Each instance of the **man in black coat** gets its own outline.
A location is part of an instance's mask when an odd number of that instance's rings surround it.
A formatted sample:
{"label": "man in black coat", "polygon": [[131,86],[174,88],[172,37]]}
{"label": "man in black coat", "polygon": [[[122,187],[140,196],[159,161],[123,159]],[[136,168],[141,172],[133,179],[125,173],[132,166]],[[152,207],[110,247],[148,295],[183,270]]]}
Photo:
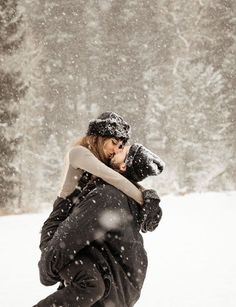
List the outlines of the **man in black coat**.
{"label": "man in black coat", "polygon": [[45,247],[39,264],[41,282],[45,285],[52,285],[61,280],[65,281],[66,286],[35,305],[39,307],[76,306],[84,307],[93,306],[103,306],[112,307],[133,306],[139,297],[146,273],[147,267],[147,257],[140,232],[140,226],[145,231],[152,228],[153,219],[147,220],[145,219],[149,213],[161,216],[161,210],[159,206],[159,199],[155,191],[151,190],[144,191],[144,210],[131,199],[115,188],[99,179],[80,195],[80,201],[73,209],[69,216],[60,225],[52,238]]}

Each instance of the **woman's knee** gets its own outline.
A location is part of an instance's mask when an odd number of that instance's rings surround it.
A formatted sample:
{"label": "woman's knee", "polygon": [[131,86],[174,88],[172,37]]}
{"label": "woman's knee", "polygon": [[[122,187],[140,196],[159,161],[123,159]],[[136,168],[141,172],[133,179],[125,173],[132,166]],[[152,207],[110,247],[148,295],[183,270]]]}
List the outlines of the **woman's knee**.
{"label": "woman's knee", "polygon": [[80,293],[81,297],[83,298],[87,297],[91,303],[94,303],[102,299],[104,295],[105,291],[105,285],[103,279],[101,275],[97,275],[91,276],[92,275],[87,275],[82,277],[81,279],[81,275],[79,278],[75,278],[70,285],[71,286],[75,288],[77,288],[77,292]]}
{"label": "woman's knee", "polygon": [[95,279],[90,285],[91,288],[93,292],[94,296],[94,298],[95,302],[99,300],[104,296],[105,290],[105,284],[103,279],[101,275],[97,278],[96,276]]}
{"label": "woman's knee", "polygon": [[95,301],[97,301],[102,298],[105,292],[105,284],[103,278],[101,274],[97,268],[93,263],[93,262],[88,259],[83,257],[79,257],[73,262],[72,262],[65,268],[60,273],[61,278],[64,280],[67,286],[72,286],[78,289],[78,292],[83,292],[90,293],[90,297]]}

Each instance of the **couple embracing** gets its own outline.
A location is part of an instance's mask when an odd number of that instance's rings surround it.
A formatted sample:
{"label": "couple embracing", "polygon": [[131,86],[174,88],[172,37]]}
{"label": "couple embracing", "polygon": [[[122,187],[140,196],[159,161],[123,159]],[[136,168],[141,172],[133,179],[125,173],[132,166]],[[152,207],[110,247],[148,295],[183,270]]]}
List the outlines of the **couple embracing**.
{"label": "couple embracing", "polygon": [[39,264],[40,282],[47,286],[60,283],[58,290],[38,303],[33,307],[87,307],[91,306],[118,307],[131,307],[136,303],[140,295],[147,269],[147,256],[143,244],[142,232],[152,231],[157,227],[162,215],[162,211],[159,205],[160,200],[155,190],[145,190],[137,183],[150,175],[157,175],[163,171],[164,163],[159,157],[140,144],[126,145],[129,138],[130,127],[122,117],[113,112],[104,112],[96,119],[90,122],[86,136],[79,140],[67,154],[65,160],[64,178],[57,198],[54,203],[52,212],[42,226],[40,247],[41,253]]}

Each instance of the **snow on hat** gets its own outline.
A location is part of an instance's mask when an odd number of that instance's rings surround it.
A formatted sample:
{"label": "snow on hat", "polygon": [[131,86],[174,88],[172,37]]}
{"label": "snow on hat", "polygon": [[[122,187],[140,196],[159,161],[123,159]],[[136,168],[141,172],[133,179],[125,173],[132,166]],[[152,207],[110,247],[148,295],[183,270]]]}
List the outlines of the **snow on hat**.
{"label": "snow on hat", "polygon": [[149,176],[157,175],[161,173],[163,171],[165,164],[160,158],[142,145],[137,143],[136,143],[131,146],[127,157],[126,164],[126,175],[129,179],[137,182],[142,180]]}
{"label": "snow on hat", "polygon": [[126,143],[129,138],[130,127],[128,124],[122,117],[117,114],[113,112],[104,112],[96,119],[89,122],[89,126],[88,128],[87,135],[95,135],[107,137],[113,137],[118,139],[122,139]]}

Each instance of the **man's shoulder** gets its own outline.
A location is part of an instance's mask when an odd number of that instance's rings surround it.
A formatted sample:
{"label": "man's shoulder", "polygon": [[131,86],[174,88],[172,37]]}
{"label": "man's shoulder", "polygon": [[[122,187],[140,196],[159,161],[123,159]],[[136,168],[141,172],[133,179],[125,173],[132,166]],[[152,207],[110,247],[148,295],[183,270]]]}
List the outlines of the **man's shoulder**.
{"label": "man's shoulder", "polygon": [[85,203],[91,202],[91,203],[99,205],[100,208],[108,208],[106,209],[118,208],[129,211],[129,204],[131,203],[135,203],[133,204],[137,203],[134,201],[121,191],[115,187],[105,182],[101,179],[97,178],[94,183],[93,188],[83,197],[83,201],[80,204],[80,206],[84,204]]}
{"label": "man's shoulder", "polygon": [[102,179],[98,178],[98,179],[95,186],[94,193],[97,193],[101,195],[102,196],[106,197],[111,200],[121,202],[123,205],[130,206],[137,208],[139,208],[140,205],[132,198],[128,196],[117,188],[110,184],[103,181]]}
{"label": "man's shoulder", "polygon": [[119,208],[125,211],[129,214],[131,213],[131,215],[137,219],[138,219],[140,206],[137,202],[130,197],[129,197],[121,191],[115,187],[101,180],[98,184],[96,188],[98,190],[95,192],[100,194],[101,198],[105,198],[107,199],[106,206],[110,208],[118,207]]}
{"label": "man's shoulder", "polygon": [[112,195],[116,197],[116,198],[119,197],[126,198],[127,200],[127,196],[121,191],[117,188],[110,184],[104,181],[100,178],[97,178],[96,180],[96,184],[94,190],[96,190],[98,194],[99,193],[104,193],[102,194],[110,196]]}

